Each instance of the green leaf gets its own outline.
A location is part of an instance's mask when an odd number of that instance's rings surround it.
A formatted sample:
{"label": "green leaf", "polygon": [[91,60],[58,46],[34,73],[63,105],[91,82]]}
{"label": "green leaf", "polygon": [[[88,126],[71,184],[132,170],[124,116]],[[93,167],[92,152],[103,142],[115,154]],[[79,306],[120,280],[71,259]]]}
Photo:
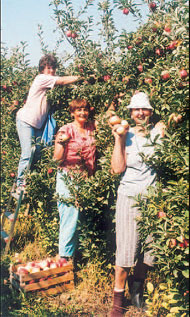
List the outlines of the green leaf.
{"label": "green leaf", "polygon": [[148,282],[147,285],[147,289],[149,293],[152,293],[154,291],[154,287],[152,283],[150,282]]}
{"label": "green leaf", "polygon": [[186,270],[182,271],[182,273],[185,278],[189,278],[189,270]]}

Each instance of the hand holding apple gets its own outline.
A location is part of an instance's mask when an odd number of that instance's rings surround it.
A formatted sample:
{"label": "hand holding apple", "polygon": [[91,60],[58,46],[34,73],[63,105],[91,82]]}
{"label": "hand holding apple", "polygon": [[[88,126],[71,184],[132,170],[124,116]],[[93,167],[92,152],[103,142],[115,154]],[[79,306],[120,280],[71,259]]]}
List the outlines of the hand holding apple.
{"label": "hand holding apple", "polygon": [[178,124],[181,120],[182,122],[182,118],[183,118],[181,114],[179,114],[177,115],[176,113],[172,113],[169,117],[168,122],[168,128],[170,126],[172,121],[175,123],[177,123]]}
{"label": "hand holding apple", "polygon": [[119,137],[118,136],[120,137],[125,136],[129,129],[129,125],[127,121],[125,120],[121,120],[120,123],[113,125],[112,132],[115,137]]}
{"label": "hand holding apple", "polygon": [[64,133],[59,133],[57,138],[57,142],[61,144],[63,144],[67,142],[68,140],[69,142],[70,137]]}

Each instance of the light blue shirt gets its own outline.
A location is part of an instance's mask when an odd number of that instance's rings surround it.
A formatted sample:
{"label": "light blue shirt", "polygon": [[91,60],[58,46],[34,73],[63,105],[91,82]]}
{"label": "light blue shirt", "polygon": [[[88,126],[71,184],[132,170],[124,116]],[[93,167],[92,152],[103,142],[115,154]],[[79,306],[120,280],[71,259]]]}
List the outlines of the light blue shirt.
{"label": "light blue shirt", "polygon": [[[156,142],[160,144],[160,130],[154,127],[150,131],[149,137],[139,136],[134,134],[133,128],[130,128],[127,134],[126,139],[126,148],[125,146],[126,154],[126,158],[127,166],[125,171],[122,175],[119,187],[117,191],[130,196],[134,196],[140,193],[146,193],[147,187],[151,185],[155,185],[156,175],[155,171],[149,166],[145,163],[139,153],[143,153],[144,155],[149,157],[153,155],[154,151],[154,145],[152,144],[157,134],[159,137]],[[144,146],[148,144],[150,146]]]}

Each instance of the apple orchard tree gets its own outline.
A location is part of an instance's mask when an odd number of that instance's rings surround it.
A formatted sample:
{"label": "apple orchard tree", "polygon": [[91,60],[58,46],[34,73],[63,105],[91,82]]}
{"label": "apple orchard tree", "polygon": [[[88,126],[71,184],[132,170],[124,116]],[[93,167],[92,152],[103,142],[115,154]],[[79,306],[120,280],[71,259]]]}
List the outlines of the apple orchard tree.
{"label": "apple orchard tree", "polygon": [[[63,47],[66,40],[72,51],[63,58],[59,58],[59,75],[79,74],[86,79],[71,87],[56,88],[47,95],[59,127],[71,120],[68,110],[68,103],[75,97],[87,98],[93,108],[93,115],[99,122],[96,140],[98,155],[97,171],[93,177],[84,180],[80,175],[74,178],[74,184],[71,188],[72,196],[70,200],[73,204],[77,200],[80,210],[80,231],[79,252],[84,260],[92,261],[98,258],[108,270],[114,262],[115,242],[115,227],[114,220],[116,193],[119,180],[119,176],[112,175],[110,169],[110,160],[114,142],[106,113],[108,107],[114,104],[116,114],[132,123],[126,107],[135,90],[146,91],[155,110],[155,121],[162,119],[168,127],[162,145],[158,146],[152,158],[142,157],[148,164],[156,169],[158,176],[158,183],[156,191],[150,190],[146,198],[138,196],[136,202],[142,212],[140,220],[142,241],[146,241],[146,236],[151,232],[153,240],[151,244],[156,260],[155,266],[151,282],[147,282],[147,293],[148,315],[187,316],[188,304],[188,206],[188,115],[189,108],[188,67],[189,54],[188,47],[188,4],[185,0],[171,1],[144,1],[138,5],[131,0],[99,1],[96,6],[100,16],[97,26],[93,17],[88,15],[89,8],[96,5],[93,0],[86,0],[85,4],[76,12],[71,1],[65,0],[55,0],[50,3],[53,9],[60,36],[54,51],[56,55],[58,47]],[[10,58],[4,48],[2,54],[2,84],[1,89],[2,121],[2,203],[6,204],[16,171],[20,153],[20,148],[15,125],[15,113],[23,104],[31,82],[37,72],[36,68],[29,67],[25,41],[13,51]],[[56,205],[55,186],[56,163],[52,159],[53,147],[44,148],[42,158],[36,169],[28,175],[28,195],[26,199],[30,206],[34,224],[38,224],[42,245],[50,253],[57,253],[58,231],[58,214]],[[148,6],[149,12],[148,21],[133,32],[127,33],[129,15],[141,22],[141,4]],[[127,29],[117,32],[117,21],[114,21],[113,12],[120,10]],[[44,42],[42,27],[38,29],[43,53],[50,52]],[[92,40],[91,34],[95,28],[98,40]],[[13,240],[12,248],[24,248],[22,243],[15,245]],[[150,248],[143,242],[143,249]],[[33,239],[32,235],[28,238]]]}

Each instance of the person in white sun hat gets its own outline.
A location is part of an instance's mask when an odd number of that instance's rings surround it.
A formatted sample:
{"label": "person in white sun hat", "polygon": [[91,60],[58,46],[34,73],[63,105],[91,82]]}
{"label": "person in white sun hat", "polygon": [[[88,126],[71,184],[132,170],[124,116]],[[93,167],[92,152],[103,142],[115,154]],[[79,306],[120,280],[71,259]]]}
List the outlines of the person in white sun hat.
{"label": "person in white sun hat", "polygon": [[[115,138],[115,142],[111,161],[111,165],[113,173],[122,175],[117,195],[116,212],[116,257],[115,280],[113,306],[110,317],[118,317],[123,315],[126,309],[124,302],[125,300],[124,296],[126,283],[128,281],[129,290],[131,295],[131,304],[139,309],[143,307],[143,286],[147,271],[149,267],[153,266],[153,257],[150,252],[141,254],[141,245],[136,219],[141,214],[138,208],[134,207],[135,203],[134,197],[139,194],[146,194],[148,186],[154,186],[156,181],[156,174],[154,170],[144,162],[140,153],[142,153],[146,156],[151,156],[154,151],[154,147],[150,141],[155,139],[156,135],[159,135],[157,142],[161,142],[161,139],[164,135],[165,127],[164,123],[160,121],[154,126],[150,124],[150,119],[153,113],[153,108],[146,93],[137,91],[131,99],[130,103],[127,107],[130,111],[131,116],[136,126],[126,128],[124,135],[118,135],[117,130],[117,124],[113,127],[112,132]],[[134,269],[134,275],[128,280],[128,274],[132,266]],[[148,144],[151,146],[146,146]]]}

